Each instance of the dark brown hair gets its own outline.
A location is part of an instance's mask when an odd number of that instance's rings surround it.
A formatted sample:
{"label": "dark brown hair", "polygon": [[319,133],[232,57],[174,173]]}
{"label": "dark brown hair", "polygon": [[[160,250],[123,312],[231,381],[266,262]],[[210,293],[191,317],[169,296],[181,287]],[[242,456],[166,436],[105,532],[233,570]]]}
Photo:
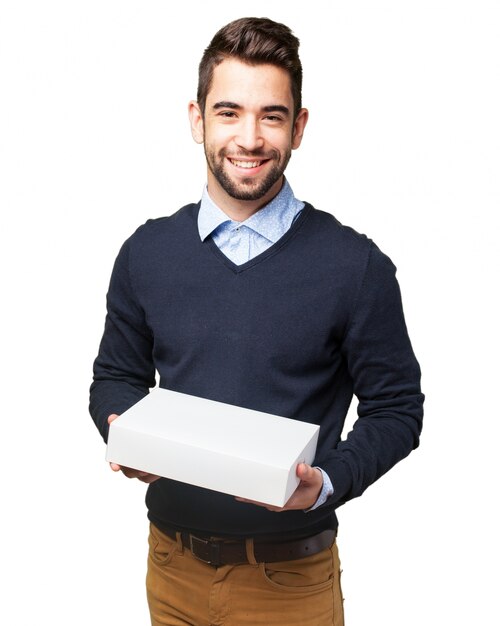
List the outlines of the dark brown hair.
{"label": "dark brown hair", "polygon": [[268,63],[280,67],[287,71],[290,77],[292,94],[294,103],[294,118],[301,107],[302,67],[298,53],[299,45],[299,40],[286,25],[275,22],[267,18],[241,18],[226,25],[217,32],[203,54],[199,67],[197,98],[198,103],[203,115],[205,110],[206,99],[212,83],[214,68],[228,57],[234,57],[250,64]]}

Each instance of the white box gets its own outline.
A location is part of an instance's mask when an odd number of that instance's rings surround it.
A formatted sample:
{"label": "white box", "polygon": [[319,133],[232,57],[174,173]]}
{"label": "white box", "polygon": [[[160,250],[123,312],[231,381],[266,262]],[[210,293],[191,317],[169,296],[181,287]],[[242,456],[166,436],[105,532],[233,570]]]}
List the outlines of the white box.
{"label": "white box", "polygon": [[295,468],[300,461],[311,464],[314,458],[320,426],[158,388],[112,422],[109,433],[106,460],[128,467],[229,494],[277,506],[283,506],[299,484]]}

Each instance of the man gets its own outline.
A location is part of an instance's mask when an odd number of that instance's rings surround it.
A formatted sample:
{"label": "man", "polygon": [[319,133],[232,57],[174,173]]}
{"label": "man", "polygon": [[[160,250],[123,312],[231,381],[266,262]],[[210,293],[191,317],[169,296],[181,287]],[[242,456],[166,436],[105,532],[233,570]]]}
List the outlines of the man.
{"label": "man", "polygon": [[[90,411],[105,440],[110,422],[147,394],[159,372],[161,387],[321,425],[314,468],[303,463],[296,468],[301,484],[282,510],[114,465],[113,469],[150,484],[146,500],[151,524],[147,587],[152,624],[295,624],[316,626],[344,624],[335,536],[338,523],[334,510],[359,494],[418,445],[422,416],[419,369],[408,338],[393,264],[371,241],[295,197],[283,175],[293,149],[299,148],[309,114],[301,105],[302,70],[298,54],[298,41],[287,27],[266,19],[246,18],[228,24],[215,35],[200,64],[197,100],[188,106],[193,138],[205,148],[208,182],[200,203],[187,205],[172,216],[147,222],[122,246],[110,281],[106,327],[95,364]],[[358,421],[344,442],[339,438],[354,391],[359,400]]]}

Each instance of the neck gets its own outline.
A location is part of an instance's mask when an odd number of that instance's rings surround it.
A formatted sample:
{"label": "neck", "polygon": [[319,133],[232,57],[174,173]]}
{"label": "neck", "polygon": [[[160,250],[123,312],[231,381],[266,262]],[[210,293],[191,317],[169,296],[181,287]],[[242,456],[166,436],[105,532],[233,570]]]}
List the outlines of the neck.
{"label": "neck", "polygon": [[209,171],[207,188],[209,195],[213,202],[233,221],[243,222],[257,212],[271,201],[280,191],[283,185],[284,177],[282,176],[265,195],[258,199],[254,200],[241,200],[234,198],[227,194],[213,178]]}

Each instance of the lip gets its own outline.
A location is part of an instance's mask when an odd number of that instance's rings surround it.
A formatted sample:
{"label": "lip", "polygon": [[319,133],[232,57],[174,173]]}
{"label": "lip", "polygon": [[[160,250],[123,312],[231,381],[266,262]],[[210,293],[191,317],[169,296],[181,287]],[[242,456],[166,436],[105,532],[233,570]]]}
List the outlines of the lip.
{"label": "lip", "polygon": [[[271,159],[251,158],[226,157],[226,161],[227,160],[231,169],[241,175],[248,176],[257,174],[262,171],[265,166]],[[259,161],[259,165],[252,167],[238,165],[237,163],[251,164]]]}

